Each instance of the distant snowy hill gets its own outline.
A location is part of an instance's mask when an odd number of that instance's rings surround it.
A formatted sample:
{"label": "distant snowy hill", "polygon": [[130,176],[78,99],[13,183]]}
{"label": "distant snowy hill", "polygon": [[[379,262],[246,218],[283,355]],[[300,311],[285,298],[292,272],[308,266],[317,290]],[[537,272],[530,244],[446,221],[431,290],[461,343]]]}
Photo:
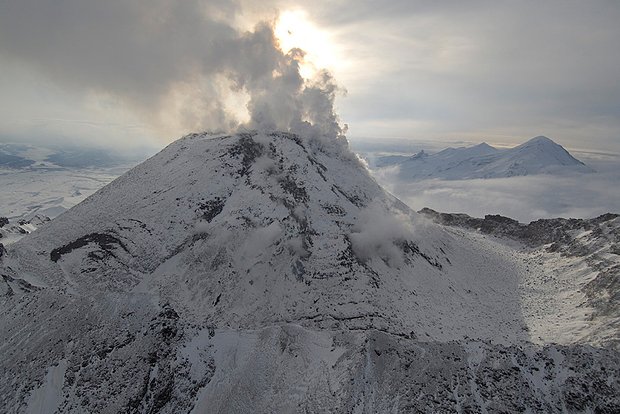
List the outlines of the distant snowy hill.
{"label": "distant snowy hill", "polygon": [[37,169],[45,168],[49,169],[60,168],[93,168],[112,167],[133,162],[144,159],[142,156],[130,155],[109,150],[70,146],[62,147],[48,147],[30,144],[0,143],[0,169],[4,168],[17,169]]}
{"label": "distant snowy hill", "polygon": [[[432,223],[383,190],[341,140],[302,136],[281,132],[249,132],[232,135],[189,134],[40,228],[7,247],[0,259],[0,406],[7,412],[105,413],[130,412],[150,413],[445,412],[618,412],[620,408],[620,357],[615,342],[596,328],[610,321],[593,317],[587,335],[574,322],[575,308],[553,320],[555,330],[567,335],[532,340],[531,330],[545,325],[523,310],[523,303],[536,307],[536,297],[520,285],[522,270],[508,249],[500,249],[464,231]],[[560,288],[544,297],[562,299]]]}
{"label": "distant snowy hill", "polygon": [[417,180],[437,178],[451,180],[486,178],[496,178],[542,174],[574,172],[586,173],[594,171],[572,156],[565,149],[548,138],[541,136],[532,139],[523,144],[511,149],[497,149],[485,143],[480,144],[473,147],[449,148],[434,154],[428,154],[423,151],[413,156],[408,157],[396,156],[378,158],[375,162],[376,168],[396,168],[400,179],[407,180]]}
{"label": "distant snowy hill", "polygon": [[52,218],[62,213],[113,180],[139,162],[145,159],[146,155],[128,155],[109,150],[70,147],[54,148],[30,144],[14,144],[0,143],[0,216],[5,216],[14,220],[29,220],[37,214],[48,216]]}

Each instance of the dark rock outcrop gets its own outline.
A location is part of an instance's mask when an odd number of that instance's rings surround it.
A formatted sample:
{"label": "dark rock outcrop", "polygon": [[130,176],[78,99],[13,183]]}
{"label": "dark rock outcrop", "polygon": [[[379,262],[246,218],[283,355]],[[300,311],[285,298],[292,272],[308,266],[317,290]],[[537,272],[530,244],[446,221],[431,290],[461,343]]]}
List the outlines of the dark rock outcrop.
{"label": "dark rock outcrop", "polygon": [[105,254],[114,256],[114,248],[119,247],[127,251],[127,249],[123,243],[118,238],[108,234],[92,233],[79,238],[72,242],[58,248],[53,249],[50,253],[50,258],[53,262],[57,262],[62,256],[82,247],[83,247],[90,243],[96,243]]}
{"label": "dark rock outcrop", "polygon": [[[537,247],[550,244],[549,250],[562,252],[568,255],[586,255],[588,252],[571,242],[574,238],[571,232],[578,230],[592,232],[594,237],[602,234],[601,225],[620,217],[618,214],[607,213],[592,219],[557,218],[549,219],[540,219],[527,224],[521,223],[516,220],[499,215],[487,215],[483,218],[477,218],[461,213],[441,213],[428,208],[424,208],[418,212],[423,214],[439,224],[479,231],[485,234],[501,237],[508,237],[522,242],[531,247]],[[620,238],[617,228],[614,233]]]}

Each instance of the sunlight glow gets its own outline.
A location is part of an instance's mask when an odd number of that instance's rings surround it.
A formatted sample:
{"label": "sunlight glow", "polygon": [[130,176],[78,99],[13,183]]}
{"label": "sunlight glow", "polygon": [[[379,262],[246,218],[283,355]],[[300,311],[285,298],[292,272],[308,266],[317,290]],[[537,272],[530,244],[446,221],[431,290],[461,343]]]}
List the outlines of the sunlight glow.
{"label": "sunlight glow", "polygon": [[275,27],[275,34],[280,44],[281,49],[286,53],[293,48],[300,48],[306,52],[305,61],[301,68],[301,73],[303,77],[310,78],[320,69],[326,68],[332,71],[336,70],[340,61],[338,58],[336,49],[330,36],[326,31],[322,30],[309,20],[307,13],[302,10],[296,10],[294,11],[285,11],[280,14]]}

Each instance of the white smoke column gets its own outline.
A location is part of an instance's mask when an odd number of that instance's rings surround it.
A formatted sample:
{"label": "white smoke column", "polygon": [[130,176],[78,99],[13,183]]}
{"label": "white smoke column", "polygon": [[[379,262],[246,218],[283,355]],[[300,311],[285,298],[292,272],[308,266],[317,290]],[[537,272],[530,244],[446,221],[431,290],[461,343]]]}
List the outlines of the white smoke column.
{"label": "white smoke column", "polygon": [[249,128],[289,130],[300,133],[332,137],[340,137],[345,131],[340,125],[338,117],[334,109],[334,102],[338,88],[331,74],[325,70],[321,70],[314,79],[310,80],[303,79],[300,73],[300,66],[303,61],[305,54],[301,49],[292,49],[288,54],[283,55],[277,70],[271,76],[261,80],[260,84],[249,84],[245,85],[251,97],[248,107],[250,111],[251,119]]}
{"label": "white smoke column", "polygon": [[366,209],[362,210],[350,236],[353,251],[360,260],[367,261],[377,257],[387,262],[390,266],[397,267],[404,263],[404,256],[397,243],[412,240],[414,235],[413,223],[411,218],[378,203],[372,203]]}
{"label": "white smoke column", "polygon": [[[334,101],[338,88],[329,72],[320,71],[315,79],[307,80],[300,75],[300,66],[304,58],[303,50],[282,51],[274,34],[274,21],[261,21],[250,31],[241,31],[232,23],[242,12],[238,3],[232,0],[65,0],[58,2],[42,2],[38,0],[10,0],[0,6],[0,59],[7,59],[35,70],[62,86],[83,92],[114,96],[155,126],[174,125],[178,133],[200,129],[232,131],[243,124],[247,128],[287,130],[317,137],[341,137],[344,132],[334,111]],[[248,123],[239,117],[239,108],[230,108],[229,100],[237,95],[248,96]]]}

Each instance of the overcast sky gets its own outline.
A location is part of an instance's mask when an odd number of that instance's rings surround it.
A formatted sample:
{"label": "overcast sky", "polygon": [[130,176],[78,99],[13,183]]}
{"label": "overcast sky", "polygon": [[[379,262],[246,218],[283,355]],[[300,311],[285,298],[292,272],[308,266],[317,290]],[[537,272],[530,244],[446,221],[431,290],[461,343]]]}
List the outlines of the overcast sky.
{"label": "overcast sky", "polygon": [[[368,0],[240,2],[229,0],[171,2],[167,0],[57,0],[2,0],[0,10],[0,141],[70,141],[127,148],[163,145],[183,134],[197,129],[219,129],[265,117],[264,107],[285,111],[283,95],[293,87],[299,111],[331,105],[334,92],[340,120],[349,125],[348,137],[486,141],[492,143],[516,144],[536,135],[545,135],[570,148],[620,152],[620,2],[615,0],[569,1],[372,1]],[[307,50],[302,76],[317,76],[309,64],[330,69],[340,89],[331,88],[332,78],[305,84],[305,93],[286,70],[297,63],[286,58],[286,53],[293,45]],[[278,69],[278,96],[270,100],[266,92],[274,89],[272,70]],[[284,53],[277,52],[268,34],[273,28]],[[317,120],[326,118],[314,109],[310,111]],[[271,116],[268,121],[279,127],[281,120]],[[245,108],[248,100],[252,101],[251,116]],[[296,117],[287,113],[286,122]]]}

